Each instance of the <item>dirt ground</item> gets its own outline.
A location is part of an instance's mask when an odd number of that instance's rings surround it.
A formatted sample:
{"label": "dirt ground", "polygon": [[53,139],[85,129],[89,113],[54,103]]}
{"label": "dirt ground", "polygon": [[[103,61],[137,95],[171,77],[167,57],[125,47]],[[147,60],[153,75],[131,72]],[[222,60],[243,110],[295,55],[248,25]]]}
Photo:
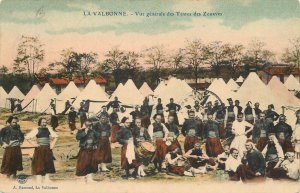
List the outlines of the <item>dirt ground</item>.
{"label": "dirt ground", "polygon": [[[67,116],[59,116],[59,127],[57,128],[59,137],[58,141],[54,149],[55,163],[56,173],[51,176],[51,180],[55,181],[66,180],[70,180],[79,179],[75,175],[76,159],[69,159],[77,155],[79,150],[78,143],[75,138],[75,136],[70,133],[67,123]],[[223,171],[210,172],[204,175],[199,175],[195,178],[189,177],[184,177],[174,176],[168,175],[164,173],[154,174],[154,167],[151,163],[150,166],[145,170],[148,176],[138,180],[141,181],[147,181],[151,180],[156,181],[166,180],[179,181],[193,180],[210,181],[227,181],[227,175],[225,175]],[[107,166],[112,170],[106,173],[97,173],[94,177],[95,180],[100,181],[122,181],[124,173],[120,166],[120,154],[121,148],[113,148],[112,150],[113,158],[113,163]],[[43,116],[50,120],[50,115],[44,115],[29,113],[21,113],[17,115],[21,121],[19,123],[23,132],[26,134],[32,129],[37,127],[37,121],[40,116]],[[33,148],[27,148],[31,147],[25,139],[23,147],[27,149],[22,149],[23,157],[23,165],[24,169],[21,173],[25,174],[32,178],[31,173],[31,156],[33,153]],[[0,109],[0,124],[1,128],[5,125],[5,121],[10,114],[7,110]],[[3,151],[0,147],[0,162],[2,161]],[[183,137],[180,137],[179,140],[182,145],[183,142]],[[79,127],[79,124],[76,126]]]}

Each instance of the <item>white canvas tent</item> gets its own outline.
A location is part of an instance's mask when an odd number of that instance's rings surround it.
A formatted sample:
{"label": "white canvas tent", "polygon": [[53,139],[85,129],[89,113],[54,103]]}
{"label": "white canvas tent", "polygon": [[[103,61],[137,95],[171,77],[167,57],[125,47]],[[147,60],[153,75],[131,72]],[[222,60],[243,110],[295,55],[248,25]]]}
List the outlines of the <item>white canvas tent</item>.
{"label": "white canvas tent", "polygon": [[108,102],[108,97],[104,90],[98,85],[96,84],[95,80],[90,80],[86,87],[84,89],[77,97],[73,105],[75,108],[79,109],[80,107],[80,103],[84,100],[88,100],[92,101],[90,103],[89,112],[91,113],[95,113],[99,112],[100,109],[103,104]]}
{"label": "white canvas tent", "polygon": [[56,104],[57,112],[60,113],[65,110],[65,104],[68,99],[71,104],[73,102],[80,93],[80,91],[77,87],[73,81],[70,81],[66,88],[59,94],[57,100],[56,99]]}
{"label": "white canvas tent", "polygon": [[56,99],[57,97],[56,93],[55,92],[48,83],[46,83],[39,93],[34,98],[35,104],[35,112],[44,113],[50,114],[51,112],[50,104],[51,100],[52,99]]}
{"label": "white canvas tent", "polygon": [[34,112],[34,99],[38,94],[40,91],[39,87],[37,85],[33,85],[29,92],[26,95],[24,99],[21,104],[24,111],[27,111]]}
{"label": "white canvas tent", "polygon": [[117,96],[120,102],[121,101],[123,104],[128,105],[142,105],[143,99],[144,101],[144,96],[140,93],[133,81],[132,79],[128,79],[124,86],[122,88],[121,86],[120,92],[113,96]]}
{"label": "white canvas tent", "polygon": [[268,87],[282,99],[284,99],[284,103],[283,105],[287,106],[292,105],[290,106],[295,106],[300,107],[300,99],[299,99],[293,95],[293,94],[289,92],[285,85],[275,76],[274,75],[270,81],[269,80]]}
{"label": "white canvas tent", "polygon": [[[231,91],[229,87],[227,85],[222,78],[218,78],[220,79],[215,79],[212,83],[207,89],[207,90],[211,91],[217,95],[222,101],[223,102],[225,103],[228,98],[234,98],[235,93]],[[217,99],[216,97],[211,95],[207,100],[212,102],[216,100]]]}
{"label": "white canvas tent", "polygon": [[141,94],[145,97],[150,96],[148,95],[153,95],[154,93],[150,87],[147,83],[148,82],[144,82],[142,86],[141,86],[139,90]]}
{"label": "white canvas tent", "polygon": [[292,75],[290,75],[287,79],[284,84],[289,90],[294,90],[299,91],[300,89],[300,84],[298,80]]}
{"label": "white canvas tent", "polygon": [[25,97],[23,93],[21,92],[17,86],[14,86],[10,92],[9,93],[7,97],[7,98],[11,98],[23,100]]}
{"label": "white canvas tent", "polygon": [[122,88],[125,86],[121,83],[119,83],[117,87],[113,93],[112,92],[111,98],[115,98],[114,97],[119,95],[122,91]]}
{"label": "white canvas tent", "polygon": [[0,86],[0,107],[5,108],[6,100],[8,94],[6,92],[3,88],[4,87]]}
{"label": "white canvas tent", "polygon": [[232,79],[230,79],[227,84],[228,88],[232,91],[236,92],[239,88],[239,85]]}
{"label": "white canvas tent", "polygon": [[268,87],[264,84],[255,72],[251,72],[245,80],[243,84],[239,89],[234,98],[240,100],[242,106],[245,106],[248,101],[251,101],[252,103],[259,102],[260,104],[260,108],[263,109],[267,109],[268,104],[274,104],[274,105],[277,110],[280,109],[283,103],[284,99],[280,98]]}
{"label": "white canvas tent", "polygon": [[244,82],[244,78],[242,76],[238,76],[240,77],[235,81],[238,83],[243,83]]}

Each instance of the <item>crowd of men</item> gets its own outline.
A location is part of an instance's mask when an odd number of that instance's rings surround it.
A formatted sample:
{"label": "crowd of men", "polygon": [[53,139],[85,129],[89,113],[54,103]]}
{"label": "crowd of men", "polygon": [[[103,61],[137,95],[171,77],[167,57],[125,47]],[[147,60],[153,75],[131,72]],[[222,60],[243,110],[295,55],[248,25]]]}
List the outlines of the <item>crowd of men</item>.
{"label": "crowd of men", "polygon": [[[170,175],[189,176],[195,176],[200,173],[207,173],[207,171],[222,170],[229,174],[229,179],[238,181],[261,180],[268,178],[298,180],[300,175],[300,111],[296,112],[297,121],[293,127],[286,123],[286,115],[275,113],[273,104],[269,105],[267,110],[261,110],[259,104],[248,102],[245,108],[241,107],[238,100],[228,99],[228,106],[218,101],[212,102],[195,101],[195,103],[186,107],[188,116],[180,127],[177,113],[183,108],[171,98],[169,103],[164,106],[159,98],[156,105],[150,106],[147,97],[141,106],[136,106],[134,110],[130,113],[131,117],[119,117],[119,112],[124,110],[119,100],[116,98],[101,109],[95,118],[88,117],[89,101],[83,101],[77,113],[71,105],[68,114],[69,127],[72,134],[76,134],[80,149],[77,157],[76,176],[82,176],[88,181],[93,181],[93,174],[99,171],[104,172],[109,172],[108,164],[112,163],[113,158],[111,148],[113,144],[118,144],[112,147],[121,147],[121,167],[125,172],[125,179],[141,178],[147,175],[146,167],[153,163],[156,172],[165,172]],[[7,126],[0,131],[0,143],[5,150],[2,162],[1,173],[10,176],[15,176],[17,172],[23,169],[22,162],[21,145],[26,138],[35,148],[32,163],[32,174],[48,178],[48,173],[55,173],[53,150],[58,136],[52,127],[47,127],[46,118],[41,118],[38,123],[38,128],[25,135],[21,132],[17,117],[12,116],[7,121]],[[143,143],[150,147],[148,152],[139,152]],[[184,144],[182,148],[178,139],[180,135],[184,135]],[[76,120],[79,115],[80,127],[76,129]],[[112,107],[112,113],[107,112]]]}

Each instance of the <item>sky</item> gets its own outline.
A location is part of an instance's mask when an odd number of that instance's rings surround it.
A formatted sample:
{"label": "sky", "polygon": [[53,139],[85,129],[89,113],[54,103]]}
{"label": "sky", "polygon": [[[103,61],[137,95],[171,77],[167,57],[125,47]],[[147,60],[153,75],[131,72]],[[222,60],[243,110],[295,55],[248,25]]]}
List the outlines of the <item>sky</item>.
{"label": "sky", "polygon": [[[138,52],[150,47],[163,45],[169,52],[185,46],[187,40],[200,39],[205,43],[213,41],[220,41],[228,43],[248,45],[254,38],[266,42],[266,48],[274,52],[279,59],[283,50],[289,46],[290,40],[300,36],[300,0],[191,0],[187,1],[173,0],[160,1],[156,0],[100,0],[74,1],[60,0],[0,0],[0,66],[4,65],[10,68],[17,53],[17,46],[22,35],[31,36],[37,36],[45,46],[45,59],[42,65],[59,60],[61,50],[69,48],[79,52],[97,52],[100,61],[106,52],[112,48],[116,48]],[[88,16],[87,14],[111,12],[125,12],[127,16]],[[165,14],[165,16],[136,16],[136,12],[156,14]],[[204,16],[202,12],[211,13],[220,13],[214,16]],[[194,12],[201,13],[201,16],[193,16]],[[177,16],[175,12],[181,12],[182,16]],[[175,14],[170,17],[167,12]]]}

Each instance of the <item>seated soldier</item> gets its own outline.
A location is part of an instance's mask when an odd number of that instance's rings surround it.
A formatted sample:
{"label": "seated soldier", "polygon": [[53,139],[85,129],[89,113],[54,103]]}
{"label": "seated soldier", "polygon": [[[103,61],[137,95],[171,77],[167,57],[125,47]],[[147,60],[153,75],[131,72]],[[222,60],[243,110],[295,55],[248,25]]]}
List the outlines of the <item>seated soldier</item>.
{"label": "seated soldier", "polygon": [[211,169],[215,170],[217,166],[217,165],[213,159],[208,157],[205,152],[201,149],[201,145],[200,143],[196,143],[194,146],[194,148],[188,151],[185,155],[188,159],[192,168],[197,169],[203,171],[203,173],[206,173],[207,169]]}
{"label": "seated soldier", "polygon": [[268,177],[270,177],[274,179],[280,179],[282,178],[287,179],[298,180],[300,177],[300,164],[299,160],[296,160],[295,157],[295,153],[293,152],[287,152],[286,155],[287,158],[278,166],[280,167],[276,167],[271,170]]}
{"label": "seated soldier", "polygon": [[166,162],[168,175],[170,173],[175,174],[181,176],[188,176],[195,177],[194,172],[192,168],[190,168],[187,170],[186,170],[183,156],[178,154],[179,148],[175,147],[173,147],[170,151],[170,152],[166,154],[165,160]]}
{"label": "seated soldier", "polygon": [[225,144],[223,148],[224,150],[225,151],[217,156],[218,169],[225,170],[225,164],[227,159],[229,158],[230,154],[230,148],[228,144],[226,146]]}

